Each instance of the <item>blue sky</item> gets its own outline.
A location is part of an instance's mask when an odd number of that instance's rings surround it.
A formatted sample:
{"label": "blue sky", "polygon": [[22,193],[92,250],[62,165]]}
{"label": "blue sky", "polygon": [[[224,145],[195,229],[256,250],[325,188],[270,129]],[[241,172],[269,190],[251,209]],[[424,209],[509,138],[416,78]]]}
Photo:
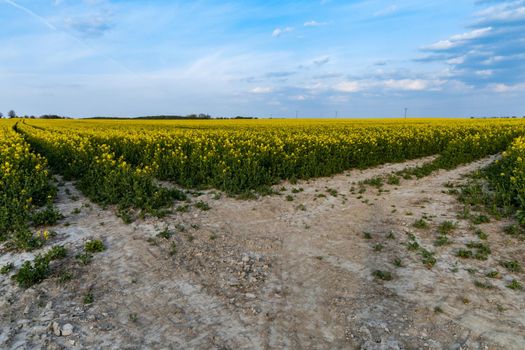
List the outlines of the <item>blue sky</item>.
{"label": "blue sky", "polygon": [[205,113],[215,116],[246,115],[264,117],[309,117],[343,117],[400,117],[407,106],[409,116],[432,117],[458,117],[504,115],[525,115],[525,0],[438,0],[434,1],[416,0],[384,1],[380,0],[241,1],[93,0],[0,0],[0,110],[4,113],[13,108],[20,114],[52,113],[78,117]]}

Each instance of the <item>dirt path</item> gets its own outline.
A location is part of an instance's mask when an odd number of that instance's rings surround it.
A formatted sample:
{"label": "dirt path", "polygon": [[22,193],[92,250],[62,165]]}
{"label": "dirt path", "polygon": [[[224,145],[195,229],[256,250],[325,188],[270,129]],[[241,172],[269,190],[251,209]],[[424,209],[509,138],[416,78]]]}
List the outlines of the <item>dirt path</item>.
{"label": "dirt path", "polygon": [[[523,273],[510,274],[498,265],[500,260],[512,257],[525,265],[525,247],[501,233],[505,222],[493,222],[478,226],[488,233],[492,253],[487,261],[463,260],[455,257],[455,251],[476,237],[467,222],[456,218],[459,207],[454,197],[445,193],[444,183],[464,181],[462,176],[490,163],[490,158],[418,180],[403,180],[398,186],[386,185],[381,193],[370,186],[360,195],[358,182],[425,162],[427,158],[283,186],[282,195],[244,201],[223,196],[219,200],[211,190],[191,200],[207,202],[212,209],[203,211],[193,207],[187,212],[175,212],[162,219],[144,219],[127,226],[109,210],[103,210],[88,202],[68,183],[61,187],[57,206],[68,218],[53,229],[59,234],[54,240],[79,253],[86,239],[101,238],[108,249],[96,255],[90,265],[81,266],[70,257],[65,267],[75,276],[63,284],[55,277],[25,291],[18,288],[4,275],[0,276],[0,348],[13,349],[82,349],[420,349],[521,349],[525,343],[525,300],[523,292],[510,290],[504,286],[512,278],[524,280]],[[453,244],[442,247],[433,247],[438,224],[446,220],[458,222],[458,228],[450,234]],[[434,253],[438,263],[430,270],[425,266],[419,253],[406,249],[411,238]],[[481,289],[473,284],[492,269],[498,269],[503,277],[492,282],[494,289]],[[425,230],[412,228],[412,223],[425,215],[432,228]],[[392,281],[381,281],[371,276],[374,270],[391,271]],[[74,332],[67,336],[54,335],[52,323],[59,329],[71,323]],[[22,259],[6,253],[0,256],[0,264],[15,260],[19,266]],[[170,239],[156,236],[166,228],[175,233]],[[83,304],[84,296],[93,295],[93,304]],[[404,267],[396,268],[391,262],[399,258]],[[81,208],[80,214],[69,214],[76,208]]]}

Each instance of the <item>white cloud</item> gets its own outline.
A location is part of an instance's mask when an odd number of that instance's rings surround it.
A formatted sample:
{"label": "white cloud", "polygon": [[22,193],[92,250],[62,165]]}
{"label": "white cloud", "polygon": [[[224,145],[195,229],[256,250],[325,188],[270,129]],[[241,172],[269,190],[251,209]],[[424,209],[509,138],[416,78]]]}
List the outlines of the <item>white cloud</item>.
{"label": "white cloud", "polygon": [[470,40],[482,37],[486,35],[488,33],[494,29],[491,27],[487,27],[485,28],[475,29],[475,30],[461,34],[451,36],[450,40],[454,41],[457,41]]}
{"label": "white cloud", "polygon": [[462,57],[455,57],[447,60],[446,63],[450,65],[457,65],[461,64],[465,62],[465,56],[460,56]]}
{"label": "white cloud", "polygon": [[312,21],[308,21],[304,23],[304,26],[307,27],[316,27],[323,26],[327,24],[326,22],[320,22],[313,20]]}
{"label": "white cloud", "polygon": [[341,82],[334,87],[335,90],[340,92],[353,93],[365,91],[375,90],[400,91],[434,91],[439,90],[442,85],[446,83],[446,81],[440,80],[414,79],[386,79],[384,80],[378,79],[376,80],[358,80]]}
{"label": "white cloud", "polygon": [[256,87],[249,91],[252,93],[257,94],[268,94],[273,92],[273,89],[269,87]]}
{"label": "white cloud", "polygon": [[489,69],[490,70],[479,70],[474,73],[477,75],[483,77],[488,77],[493,75],[494,71]]}
{"label": "white cloud", "polygon": [[478,12],[477,15],[480,19],[479,23],[480,22],[505,21],[505,22],[518,20],[525,18],[525,6],[523,1],[514,1],[512,2],[498,5],[490,7]]}
{"label": "white cloud", "polygon": [[363,85],[361,82],[357,81],[346,81],[348,82],[343,82],[336,85],[335,88],[336,91],[351,93],[359,92],[359,91],[363,90]]}
{"label": "white cloud", "polygon": [[461,34],[453,35],[448,39],[439,41],[423,48],[424,50],[437,51],[441,51],[450,49],[461,45],[465,42],[471,40],[486,36],[486,35],[492,31],[492,27],[488,27],[486,28],[476,29],[472,31]]}
{"label": "white cloud", "polygon": [[284,34],[293,31],[294,28],[290,27],[280,28],[279,27],[273,30],[272,35],[274,37],[279,37]]}
{"label": "white cloud", "polygon": [[307,99],[306,96],[302,95],[296,95],[298,96],[293,96],[289,99],[296,101],[305,101]]}
{"label": "white cloud", "polygon": [[525,91],[525,84],[518,84],[512,85],[500,83],[498,84],[492,84],[489,88],[491,91],[499,93],[503,93],[521,91]]}
{"label": "white cloud", "polygon": [[397,80],[392,79],[384,81],[379,85],[382,85],[388,89],[396,90],[417,91],[421,91],[426,90],[430,87],[431,83],[430,81],[418,79],[403,79]]}

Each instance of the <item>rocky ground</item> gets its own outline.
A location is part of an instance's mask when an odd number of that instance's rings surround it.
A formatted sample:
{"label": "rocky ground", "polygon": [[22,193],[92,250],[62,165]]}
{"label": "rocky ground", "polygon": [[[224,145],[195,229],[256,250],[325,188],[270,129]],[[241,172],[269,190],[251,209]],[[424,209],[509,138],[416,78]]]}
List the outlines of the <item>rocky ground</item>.
{"label": "rocky ground", "polygon": [[[500,265],[501,261],[515,259],[525,266],[525,246],[522,241],[504,234],[502,229],[508,222],[494,220],[478,225],[457,218],[462,207],[444,185],[463,183],[466,175],[494,160],[489,158],[449,171],[442,171],[419,180],[401,180],[400,185],[386,185],[380,188],[358,185],[361,181],[426,162],[428,158],[363,170],[357,170],[331,177],[275,186],[280,194],[252,200],[239,200],[211,190],[193,194],[190,203],[179,203],[167,217],[142,219],[128,225],[116,216],[112,208],[103,209],[89,202],[68,181],[61,187],[56,205],[66,218],[50,229],[57,233],[42,250],[58,244],[68,247],[69,255],[65,260],[52,263],[53,275],[34,287],[21,290],[8,275],[0,275],[0,349],[388,349],[523,349],[525,345],[525,292],[506,288],[512,279],[525,282],[524,272],[510,272]],[[477,241],[476,228],[485,231],[491,252],[487,260],[463,259],[455,255],[469,241]],[[83,265],[74,255],[81,254],[85,241],[100,238],[108,249],[94,255],[91,262]],[[451,244],[435,247],[439,224],[445,221],[457,223],[449,234]],[[12,261],[18,267],[36,253],[15,254],[0,250],[0,266]],[[426,260],[421,248],[434,253],[435,265]],[[412,224],[423,217],[430,227],[416,228]],[[495,270],[499,272],[498,278],[488,278],[485,274]],[[420,248],[411,251],[415,241]]]}

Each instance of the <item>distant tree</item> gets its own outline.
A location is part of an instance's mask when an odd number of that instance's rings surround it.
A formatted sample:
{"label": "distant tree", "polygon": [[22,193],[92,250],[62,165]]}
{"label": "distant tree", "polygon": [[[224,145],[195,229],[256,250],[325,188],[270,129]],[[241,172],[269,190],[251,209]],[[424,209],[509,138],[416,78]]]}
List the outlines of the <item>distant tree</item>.
{"label": "distant tree", "polygon": [[58,115],[51,115],[45,114],[47,115],[42,115],[38,118],[43,119],[63,119],[66,118]]}
{"label": "distant tree", "polygon": [[0,119],[3,118],[3,115],[0,111]]}
{"label": "distant tree", "polygon": [[16,112],[14,110],[10,110],[8,113],[9,118],[15,118],[16,116]]}

